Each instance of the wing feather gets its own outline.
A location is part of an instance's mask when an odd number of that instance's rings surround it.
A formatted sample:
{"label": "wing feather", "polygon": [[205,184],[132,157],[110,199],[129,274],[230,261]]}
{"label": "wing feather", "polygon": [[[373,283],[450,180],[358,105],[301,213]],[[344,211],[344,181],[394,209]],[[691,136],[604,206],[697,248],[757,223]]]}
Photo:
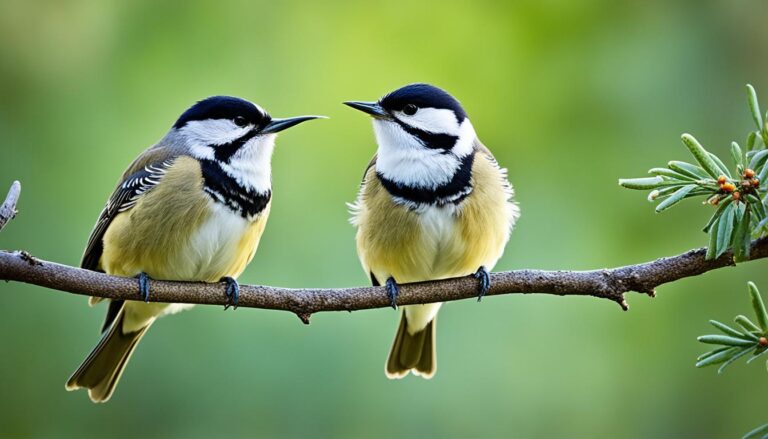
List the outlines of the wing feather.
{"label": "wing feather", "polygon": [[505,192],[508,198],[508,202],[515,206],[517,210],[516,204],[513,200],[514,195],[514,191],[511,184],[508,179],[508,172],[506,168],[502,168],[490,150],[477,139],[475,142],[475,148],[476,152],[483,154],[499,172]]}
{"label": "wing feather", "polygon": [[100,260],[103,250],[103,236],[109,226],[116,215],[133,207],[143,194],[150,190],[159,183],[166,172],[180,154],[168,148],[154,147],[141,154],[127,169],[101,212],[88,240],[81,262],[81,267],[100,272]]}
{"label": "wing feather", "polygon": [[362,199],[365,188],[366,181],[370,170],[375,166],[377,160],[377,156],[375,154],[365,169],[356,199],[353,203],[347,203],[348,211],[350,215],[349,222],[357,227],[359,224],[359,215],[363,206],[363,201]]}

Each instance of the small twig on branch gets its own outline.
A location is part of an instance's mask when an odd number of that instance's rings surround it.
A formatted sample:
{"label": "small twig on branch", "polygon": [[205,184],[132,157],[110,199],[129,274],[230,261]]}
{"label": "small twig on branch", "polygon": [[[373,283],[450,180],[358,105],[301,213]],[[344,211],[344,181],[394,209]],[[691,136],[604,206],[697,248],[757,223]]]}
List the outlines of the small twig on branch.
{"label": "small twig on branch", "polygon": [[[491,274],[491,288],[487,295],[542,293],[541,294],[590,296],[614,301],[624,309],[628,308],[623,294],[633,291],[653,296],[657,286],[684,278],[699,275],[712,270],[734,265],[731,251],[714,260],[705,260],[706,248],[699,248],[676,256],[658,259],[651,262],[615,268],[587,271],[564,271],[518,270]],[[77,294],[124,300],[142,300],[135,280],[63,265],[35,258],[23,251],[12,252],[0,251],[0,280],[17,281]],[[384,287],[361,287],[334,289],[295,289],[264,286],[241,285],[238,306],[256,308],[289,311],[298,315],[307,324],[312,313],[328,311],[349,311],[390,307],[389,299]],[[476,297],[478,285],[473,276],[401,285],[398,304],[405,305],[452,301]],[[150,301],[195,304],[226,305],[225,283],[173,282],[156,280],[151,282]],[[751,243],[751,259],[768,258],[768,238],[761,238]]]}
{"label": "small twig on branch", "polygon": [[14,181],[8,193],[4,202],[0,208],[0,230],[2,230],[5,225],[17,215],[16,205],[20,194],[21,186],[19,181]]}

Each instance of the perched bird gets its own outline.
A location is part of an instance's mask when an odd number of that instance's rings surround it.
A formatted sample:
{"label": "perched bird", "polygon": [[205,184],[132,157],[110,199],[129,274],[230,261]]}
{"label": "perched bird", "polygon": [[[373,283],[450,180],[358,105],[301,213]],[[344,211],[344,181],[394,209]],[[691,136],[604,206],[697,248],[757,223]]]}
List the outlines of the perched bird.
{"label": "perched bird", "polygon": [[[488,291],[490,285],[489,272],[501,256],[519,212],[505,169],[500,168],[490,151],[480,142],[466,113],[458,101],[442,89],[426,84],[413,84],[402,87],[376,102],[351,101],[344,104],[371,115],[378,149],[365,172],[356,202],[351,205],[352,223],[358,227],[356,238],[358,255],[374,286],[385,284],[392,306],[396,308],[398,284],[473,275],[480,280],[478,300]],[[429,379],[436,373],[436,315],[442,303],[404,306],[399,326],[385,366],[387,378],[402,378],[410,372]]]}
{"label": "perched bird", "polygon": [[[91,234],[81,262],[81,267],[123,277],[138,277],[139,290],[145,302],[110,300],[100,341],[66,383],[67,391],[87,387],[90,400],[103,403],[110,398],[129,358],[146,331],[157,318],[192,306],[183,304],[149,303],[150,279],[185,281],[226,282],[228,303],[237,307],[239,288],[235,279],[241,274],[254,255],[269,214],[271,199],[271,161],[276,133],[317,116],[305,116],[275,120],[256,104],[234,97],[217,96],[201,100],[184,112],[163,139],[137,157],[124,173],[102,212]],[[91,297],[90,305],[102,299]]]}

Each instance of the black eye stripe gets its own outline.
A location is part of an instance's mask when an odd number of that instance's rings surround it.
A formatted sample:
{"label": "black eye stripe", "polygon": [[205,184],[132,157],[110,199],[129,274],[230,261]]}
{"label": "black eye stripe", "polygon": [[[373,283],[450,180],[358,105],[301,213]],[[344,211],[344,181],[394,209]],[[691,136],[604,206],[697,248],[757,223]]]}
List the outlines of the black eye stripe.
{"label": "black eye stripe", "polygon": [[405,131],[409,134],[418,138],[427,148],[434,149],[442,149],[447,151],[453,148],[460,137],[447,134],[426,132],[413,127],[395,118],[394,121]]}
{"label": "black eye stripe", "polygon": [[229,162],[230,158],[247,142],[257,134],[257,130],[250,130],[249,132],[237,139],[229,143],[220,145],[209,145],[214,151],[214,155],[217,160],[225,163]]}

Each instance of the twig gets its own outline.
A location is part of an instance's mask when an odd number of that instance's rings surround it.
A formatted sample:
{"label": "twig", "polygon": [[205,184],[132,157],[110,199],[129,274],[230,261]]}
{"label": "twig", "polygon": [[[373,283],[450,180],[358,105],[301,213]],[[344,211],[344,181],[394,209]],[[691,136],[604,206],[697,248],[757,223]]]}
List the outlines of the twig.
{"label": "twig", "polygon": [[21,186],[19,181],[14,181],[10,189],[4,202],[0,208],[0,230],[2,230],[7,223],[17,215],[16,205],[20,194]]}
{"label": "twig", "polygon": [[[491,288],[488,295],[543,293],[542,294],[591,296],[615,301],[627,310],[624,293],[634,291],[652,295],[657,286],[680,279],[698,275],[708,271],[732,265],[732,254],[728,253],[715,260],[705,261],[706,249],[700,248],[683,254],[646,263],[610,269],[587,271],[562,271],[518,270],[491,274]],[[0,279],[24,282],[72,293],[116,299],[141,300],[135,279],[123,278],[37,259],[24,252],[2,252],[0,254]],[[264,286],[241,285],[239,306],[288,311],[305,316],[324,311],[349,311],[389,307],[389,300],[384,287],[361,287],[337,289],[295,289]],[[478,281],[471,277],[436,281],[401,285],[398,304],[403,305],[459,300],[476,297]],[[150,301],[163,302],[223,305],[227,303],[224,284],[157,281],[151,281]],[[752,242],[751,259],[768,257],[768,237]]]}
{"label": "twig", "polygon": [[[656,287],[677,280],[702,274],[715,269],[734,265],[732,252],[728,252],[715,260],[705,260],[706,248],[699,248],[682,254],[645,263],[609,269],[586,271],[562,271],[518,270],[491,274],[491,288],[487,295],[540,293],[544,294],[589,296],[611,300],[628,310],[623,294],[633,291],[654,296]],[[17,281],[77,294],[124,300],[141,300],[136,280],[63,265],[35,258],[23,251],[12,252],[0,251],[0,280]],[[390,307],[389,300],[384,287],[360,287],[336,289],[295,289],[266,286],[241,285],[239,307],[245,307],[289,311],[298,315],[307,324],[311,314],[326,311],[349,311]],[[405,305],[452,301],[477,297],[478,280],[468,277],[401,285],[398,305]],[[214,283],[156,281],[151,282],[150,301],[197,304],[226,305],[225,284]],[[768,258],[768,237],[752,241],[750,259]]]}

